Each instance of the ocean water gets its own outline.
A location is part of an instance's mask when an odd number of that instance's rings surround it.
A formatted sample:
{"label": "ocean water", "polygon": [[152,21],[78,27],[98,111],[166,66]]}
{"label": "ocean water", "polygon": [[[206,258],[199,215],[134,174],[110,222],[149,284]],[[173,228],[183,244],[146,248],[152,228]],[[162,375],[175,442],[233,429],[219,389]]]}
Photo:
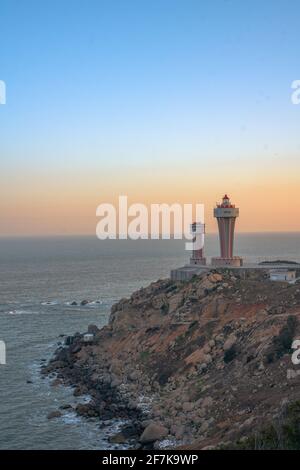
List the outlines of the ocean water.
{"label": "ocean water", "polygon": [[[51,386],[48,379],[42,379],[40,375],[41,361],[50,358],[64,334],[68,335],[78,331],[85,331],[91,322],[101,326],[107,322],[111,304],[152,281],[168,276],[170,269],[186,264],[189,255],[184,249],[184,242],[176,240],[140,241],[100,241],[92,237],[65,237],[61,238],[30,238],[0,239],[0,339],[6,342],[7,364],[0,366],[0,449],[108,449],[107,435],[112,429],[103,429],[97,420],[85,420],[65,411],[61,418],[47,420],[47,414],[62,405],[76,402],[70,389]],[[241,234],[236,237],[236,253],[250,261],[276,258],[300,260],[300,233],[283,234]],[[207,257],[218,254],[218,240],[216,235],[207,235],[205,249]],[[86,306],[71,306],[72,301],[80,303],[85,298],[91,302]],[[116,430],[120,423],[115,422],[112,427]],[[76,401],[83,401],[89,397],[82,397]]]}

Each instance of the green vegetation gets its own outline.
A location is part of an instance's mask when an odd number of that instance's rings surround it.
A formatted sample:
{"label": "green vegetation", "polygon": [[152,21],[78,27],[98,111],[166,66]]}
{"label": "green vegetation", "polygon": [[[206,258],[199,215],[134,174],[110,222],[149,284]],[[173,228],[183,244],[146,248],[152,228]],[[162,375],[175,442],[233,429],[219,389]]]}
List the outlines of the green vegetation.
{"label": "green vegetation", "polygon": [[232,361],[237,355],[237,350],[235,345],[234,345],[224,353],[224,358],[223,358],[225,363],[228,363]]}
{"label": "green vegetation", "polygon": [[178,335],[175,340],[176,346],[180,346],[180,345],[184,344],[186,337],[186,333],[184,333],[179,335]]}
{"label": "green vegetation", "polygon": [[272,347],[270,352],[269,350],[266,357],[268,363],[270,363],[277,359],[281,358],[284,354],[291,353],[291,347],[295,333],[297,325],[297,320],[295,316],[290,315],[287,319],[286,325],[280,330],[278,336],[274,337]]}
{"label": "green vegetation", "polygon": [[169,310],[169,306],[168,303],[164,303],[161,307],[160,310],[163,315],[167,314]]}
{"label": "green vegetation", "polygon": [[194,386],[195,395],[194,396],[194,400],[197,401],[201,396],[202,391],[203,387],[203,382],[201,378],[198,378],[195,383]]}
{"label": "green vegetation", "polygon": [[199,324],[198,320],[194,320],[189,326],[188,331],[187,330],[186,334],[191,334],[199,328]]}
{"label": "green vegetation", "polygon": [[149,359],[151,354],[150,351],[146,350],[147,351],[142,351],[140,354],[140,360],[144,362],[148,360]]}
{"label": "green vegetation", "polygon": [[288,406],[276,420],[270,425],[255,435],[253,435],[242,441],[237,442],[234,448],[246,450],[271,450],[275,449],[300,450],[300,401],[296,401]]}
{"label": "green vegetation", "polygon": [[263,261],[258,264],[261,265],[277,265],[281,264],[288,265],[298,265],[299,263],[295,261],[287,260],[275,260],[273,261]]}

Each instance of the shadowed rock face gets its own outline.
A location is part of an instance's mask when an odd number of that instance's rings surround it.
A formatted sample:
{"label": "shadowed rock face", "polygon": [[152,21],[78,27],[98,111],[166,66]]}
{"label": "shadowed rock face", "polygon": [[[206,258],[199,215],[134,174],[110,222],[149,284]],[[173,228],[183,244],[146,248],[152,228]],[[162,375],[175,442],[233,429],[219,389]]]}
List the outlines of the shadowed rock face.
{"label": "shadowed rock face", "polygon": [[[293,339],[300,338],[300,286],[268,281],[266,274],[262,270],[250,272],[244,280],[224,270],[202,274],[185,283],[178,283],[167,280],[158,281],[135,293],[128,299],[123,299],[112,307],[109,324],[100,331],[95,330],[95,343],[87,346],[78,335],[69,347],[57,351],[54,361],[44,368],[44,373],[58,371],[61,379],[81,386],[94,396],[93,410],[81,410],[82,414],[93,415],[106,419],[112,408],[114,416],[130,414],[136,424],[136,435],[141,434],[145,427],[155,423],[156,429],[165,430],[156,440],[154,446],[158,446],[158,441],[166,437],[173,442],[191,444],[192,448],[202,448],[233,443],[272,422],[287,403],[300,399],[300,374],[290,374],[287,379],[287,370],[298,367],[292,365],[290,347]],[[141,403],[147,403],[147,397],[151,397],[146,414],[141,411]]]}

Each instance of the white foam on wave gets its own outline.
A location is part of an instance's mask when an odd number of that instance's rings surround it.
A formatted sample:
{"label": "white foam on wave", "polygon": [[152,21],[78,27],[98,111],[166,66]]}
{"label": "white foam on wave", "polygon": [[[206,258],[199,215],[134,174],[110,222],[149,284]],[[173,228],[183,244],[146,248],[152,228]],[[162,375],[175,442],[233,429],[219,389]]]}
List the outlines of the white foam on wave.
{"label": "white foam on wave", "polygon": [[160,441],[158,445],[159,449],[168,449],[173,448],[181,444],[181,442],[171,438],[167,438],[161,441]]}
{"label": "white foam on wave", "polygon": [[[62,426],[69,426],[73,429],[78,429],[84,440],[90,448],[100,448],[125,450],[129,448],[128,444],[113,444],[109,442],[109,437],[119,432],[123,426],[131,421],[125,420],[112,420],[106,427],[102,427],[99,433],[99,427],[101,420],[92,418],[88,419],[77,414],[74,408],[67,410],[61,410],[62,415],[52,422],[57,423],[61,423]],[[47,361],[36,360],[28,366],[32,381],[32,385],[40,397],[47,397],[47,401],[51,396],[51,401],[54,406],[54,410],[59,409],[59,405],[65,402],[74,407],[79,403],[88,403],[92,400],[92,396],[88,394],[77,397],[73,396],[74,387],[65,385],[54,389],[51,387],[54,377],[47,376],[42,379],[41,372],[41,366],[47,362],[52,354],[53,347],[56,344],[52,342],[46,346],[43,356]],[[40,410],[29,417],[29,422],[38,425],[45,422],[45,410]]]}
{"label": "white foam on wave", "polygon": [[76,424],[80,424],[81,422],[81,418],[74,411],[70,411],[63,414],[61,418],[65,425],[66,424],[71,425]]}
{"label": "white foam on wave", "polygon": [[6,313],[10,315],[24,315],[37,314],[40,312],[29,310],[18,309],[14,310],[10,310],[4,313]]}
{"label": "white foam on wave", "polygon": [[87,394],[80,396],[80,402],[84,403],[85,404],[89,403],[93,400],[92,399],[91,395]]}
{"label": "white foam on wave", "polygon": [[87,304],[87,306],[94,306],[103,305],[103,301],[99,300],[94,300],[96,301],[92,301]]}
{"label": "white foam on wave", "polygon": [[45,301],[41,302],[41,305],[46,306],[54,306],[59,304],[59,302],[57,301]]}
{"label": "white foam on wave", "polygon": [[148,414],[150,411],[152,403],[155,397],[144,395],[143,394],[139,396],[137,401],[138,403],[138,407],[143,413]]}

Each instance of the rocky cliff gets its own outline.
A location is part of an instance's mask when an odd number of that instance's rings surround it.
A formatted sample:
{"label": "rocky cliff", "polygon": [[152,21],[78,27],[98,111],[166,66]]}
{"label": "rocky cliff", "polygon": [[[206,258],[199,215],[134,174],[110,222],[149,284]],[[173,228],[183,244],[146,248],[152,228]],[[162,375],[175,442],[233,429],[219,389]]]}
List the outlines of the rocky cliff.
{"label": "rocky cliff", "polygon": [[112,307],[109,324],[100,330],[90,325],[89,331],[94,333],[93,343],[85,343],[81,334],[69,339],[70,346],[58,349],[54,358],[42,373],[56,373],[56,380],[76,385],[75,394],[89,392],[93,398],[89,404],[82,405],[77,411],[87,416],[99,416],[101,420],[115,417],[130,418],[131,423],[120,436],[115,436],[115,442],[131,441],[134,446],[182,446],[196,449],[222,447],[272,447],[263,436],[267,431],[272,437],[273,448],[293,445],[283,431],[292,408],[298,416],[297,402],[300,398],[300,382],[296,367],[291,362],[291,346],[293,339],[300,338],[300,286],[269,281],[265,271],[259,270],[238,275],[228,271],[215,270],[196,277],[185,283],[162,280],[136,292],[128,299],[123,299]]}

